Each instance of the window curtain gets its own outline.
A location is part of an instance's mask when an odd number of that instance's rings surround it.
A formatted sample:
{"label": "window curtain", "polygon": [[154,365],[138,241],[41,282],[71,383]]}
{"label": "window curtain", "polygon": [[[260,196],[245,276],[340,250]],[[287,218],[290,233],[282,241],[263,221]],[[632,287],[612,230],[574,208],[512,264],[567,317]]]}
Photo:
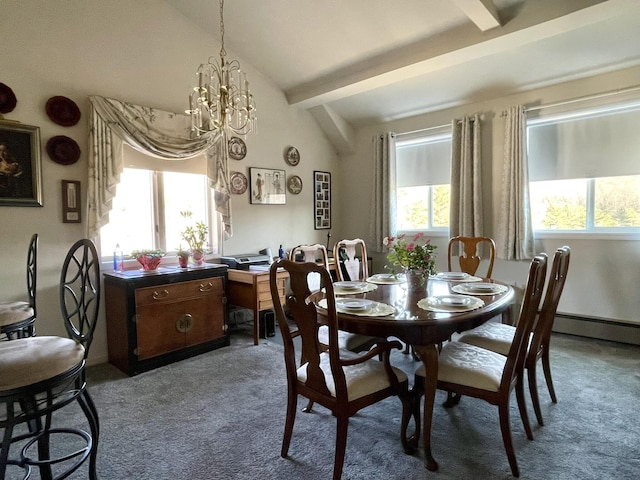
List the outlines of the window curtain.
{"label": "window curtain", "polygon": [[528,165],[526,153],[526,143],[525,130],[526,126],[524,110],[523,106],[513,106],[505,114],[505,136],[502,190],[502,203],[499,224],[500,237],[497,243],[497,257],[508,260],[520,260],[531,259],[535,255],[530,205],[529,192]]}
{"label": "window curtain", "polygon": [[452,124],[451,191],[450,223],[449,228],[451,237],[460,235],[467,236],[483,236],[483,208],[482,203],[480,118],[477,114],[471,117],[466,116],[461,119],[454,120]]}
{"label": "window curtain", "polygon": [[88,237],[93,238],[98,236],[100,228],[108,222],[108,217],[124,165],[123,156],[123,146],[124,142],[144,154],[159,158],[179,161],[205,153],[207,161],[207,174],[209,181],[209,187],[213,189],[216,211],[222,216],[224,238],[229,238],[232,234],[230,199],[227,164],[226,134],[222,132],[191,139],[191,119],[185,114],[179,114],[141,106],[99,96],[90,96],[91,112],[89,137],[88,186]]}
{"label": "window curtain", "polygon": [[396,204],[395,187],[396,183],[395,138],[395,133],[386,133],[373,138],[374,149],[373,168],[374,172],[373,176],[370,231],[369,249],[375,252],[383,252],[383,238],[389,236],[395,236],[396,232],[391,228],[395,229]]}

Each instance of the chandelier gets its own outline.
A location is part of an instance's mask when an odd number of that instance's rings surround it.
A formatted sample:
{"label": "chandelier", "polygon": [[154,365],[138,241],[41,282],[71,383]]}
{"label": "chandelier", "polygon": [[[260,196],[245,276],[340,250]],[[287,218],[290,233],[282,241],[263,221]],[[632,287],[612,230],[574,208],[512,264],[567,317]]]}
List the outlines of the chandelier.
{"label": "chandelier", "polygon": [[189,96],[189,109],[185,112],[191,116],[191,132],[196,136],[215,131],[230,132],[241,135],[256,131],[257,124],[256,109],[253,97],[249,89],[249,83],[237,60],[227,61],[224,40],[224,20],[223,16],[224,0],[220,0],[220,28],[221,40],[220,61],[216,61],[213,56],[209,58],[207,63],[201,64],[196,72],[198,83]]}

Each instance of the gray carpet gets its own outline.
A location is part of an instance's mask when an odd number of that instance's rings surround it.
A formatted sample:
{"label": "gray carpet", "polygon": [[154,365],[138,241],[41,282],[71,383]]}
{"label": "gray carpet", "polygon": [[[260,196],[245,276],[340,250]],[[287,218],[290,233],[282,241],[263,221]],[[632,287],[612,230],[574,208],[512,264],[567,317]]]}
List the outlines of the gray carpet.
{"label": "gray carpet", "polygon": [[[279,456],[284,421],[286,390],[282,351],[276,336],[253,347],[249,333],[235,332],[231,346],[130,378],[107,364],[89,368],[90,389],[100,414],[99,477],[104,480],[315,479],[331,479],[336,421],[320,406],[311,414],[298,413],[288,459]],[[559,404],[551,404],[542,380],[540,385],[545,427],[534,426],[534,441],[526,440],[513,397],[512,432],[522,479],[628,479],[640,477],[640,426],[636,414],[640,397],[640,348],[555,334],[552,341],[552,364]],[[496,407],[475,399],[464,398],[459,406],[449,411],[440,406],[444,393],[438,393],[433,432],[433,452],[441,467],[437,474],[424,469],[421,451],[413,456],[404,455],[399,441],[400,401],[393,398],[364,410],[351,420],[343,479],[511,479],[511,474],[501,440]],[[417,365],[406,354],[394,354],[394,362],[409,372]],[[68,423],[77,421],[67,412],[57,420]],[[71,478],[87,478],[83,471]]]}

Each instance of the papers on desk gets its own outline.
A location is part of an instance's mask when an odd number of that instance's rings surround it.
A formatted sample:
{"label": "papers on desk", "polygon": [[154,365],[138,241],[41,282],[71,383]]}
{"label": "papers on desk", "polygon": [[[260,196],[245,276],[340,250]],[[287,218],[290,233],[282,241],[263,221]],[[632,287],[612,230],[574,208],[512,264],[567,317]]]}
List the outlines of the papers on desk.
{"label": "papers on desk", "polygon": [[249,268],[249,270],[256,271],[269,271],[271,266],[269,265],[250,265]]}

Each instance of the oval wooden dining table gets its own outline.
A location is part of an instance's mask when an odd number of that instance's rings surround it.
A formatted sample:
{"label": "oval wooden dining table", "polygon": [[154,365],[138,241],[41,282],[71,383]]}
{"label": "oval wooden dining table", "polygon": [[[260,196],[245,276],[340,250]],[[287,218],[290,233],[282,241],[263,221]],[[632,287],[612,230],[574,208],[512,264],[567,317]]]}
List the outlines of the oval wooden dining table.
{"label": "oval wooden dining table", "polygon": [[[423,438],[426,468],[432,471],[438,470],[438,465],[431,452],[431,429],[438,374],[438,356],[437,345],[449,339],[452,334],[474,328],[494,317],[502,315],[504,322],[510,323],[510,308],[514,298],[514,291],[510,286],[502,293],[491,295],[477,295],[485,304],[474,310],[462,312],[435,312],[426,310],[418,306],[418,301],[429,296],[447,295],[456,294],[452,289],[460,281],[446,281],[430,278],[422,290],[411,292],[407,291],[406,284],[377,284],[376,290],[352,295],[338,295],[341,297],[366,299],[394,306],[394,313],[384,316],[373,316],[349,314],[338,311],[339,330],[377,337],[395,337],[412,346],[419,355],[424,364],[426,370],[423,423]],[[318,292],[311,298],[316,304],[324,296],[324,292]],[[492,279],[482,279],[483,282],[503,284]],[[326,311],[318,305],[318,312],[321,318]]]}

